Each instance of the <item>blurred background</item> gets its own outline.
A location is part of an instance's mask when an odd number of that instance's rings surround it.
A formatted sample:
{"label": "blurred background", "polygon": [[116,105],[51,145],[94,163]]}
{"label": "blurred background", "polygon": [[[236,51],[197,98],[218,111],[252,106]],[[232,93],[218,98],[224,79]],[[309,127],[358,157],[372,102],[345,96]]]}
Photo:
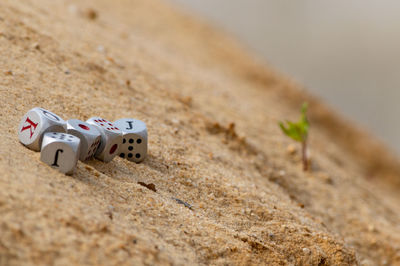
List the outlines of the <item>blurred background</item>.
{"label": "blurred background", "polygon": [[235,36],[277,70],[292,77],[337,110],[351,119],[356,121],[382,140],[400,156],[400,121],[397,117],[400,112],[400,76],[400,1],[390,0],[383,1],[369,0],[338,0],[332,1],[306,0],[300,1],[279,0],[169,0],[207,19]]}

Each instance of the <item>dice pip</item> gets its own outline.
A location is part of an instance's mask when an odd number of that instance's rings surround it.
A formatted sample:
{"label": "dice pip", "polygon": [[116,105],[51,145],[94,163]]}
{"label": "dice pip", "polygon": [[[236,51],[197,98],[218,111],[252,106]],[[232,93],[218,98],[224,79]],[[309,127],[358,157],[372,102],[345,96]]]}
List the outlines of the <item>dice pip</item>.
{"label": "dice pip", "polygon": [[85,122],[95,126],[98,130],[100,132],[101,138],[100,144],[95,154],[96,158],[105,162],[110,162],[115,156],[119,154],[118,152],[120,147],[122,143],[122,133],[114,124],[107,120],[99,117],[92,117]]}
{"label": "dice pip", "polygon": [[55,114],[49,111],[39,107],[35,107],[27,112],[23,117],[19,125],[18,129],[18,133],[19,141],[30,149],[36,151],[40,151],[42,145],[42,141],[44,133],[49,132],[66,132],[66,123],[62,118]]}
{"label": "dice pip", "polygon": [[120,157],[125,158],[131,161],[138,163],[143,161],[147,155],[147,151],[148,137],[147,128],[145,123],[139,120],[128,118],[120,119],[113,123],[122,131],[123,135],[123,139],[122,146],[120,150]]}
{"label": "dice pip", "polygon": [[79,158],[81,161],[85,161],[91,159],[94,155],[97,150],[99,145],[100,145],[101,137],[100,133],[96,127],[90,124],[80,120],[76,119],[71,119],[67,121],[67,133],[75,136],[80,139],[80,153]]}
{"label": "dice pip", "polygon": [[76,166],[79,157],[80,151],[80,139],[77,137],[69,134],[56,132],[49,132],[44,134],[42,143],[40,160],[52,167],[57,169],[61,172],[67,174],[72,174]]}

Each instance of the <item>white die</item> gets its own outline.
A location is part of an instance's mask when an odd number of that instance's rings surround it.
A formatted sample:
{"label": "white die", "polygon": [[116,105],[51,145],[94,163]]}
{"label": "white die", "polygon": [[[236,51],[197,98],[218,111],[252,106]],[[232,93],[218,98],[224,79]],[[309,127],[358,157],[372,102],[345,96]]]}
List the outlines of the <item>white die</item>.
{"label": "white die", "polygon": [[101,135],[99,131],[95,126],[80,120],[76,119],[72,119],[67,121],[67,133],[75,136],[80,139],[80,153],[79,158],[81,161],[85,161],[91,159],[94,155],[97,150],[101,140]]}
{"label": "white die", "polygon": [[61,118],[57,115],[49,111],[39,107],[35,107],[27,112],[22,118],[18,128],[18,135],[20,142],[29,148],[35,151],[40,151],[43,137],[44,133],[49,132],[66,132],[66,122]]}
{"label": "white die", "polygon": [[125,158],[131,161],[138,163],[144,160],[147,155],[148,136],[146,124],[139,120],[128,118],[116,120],[114,123],[123,133],[123,141],[122,146],[120,149],[120,157]]}
{"label": "white die", "polygon": [[85,122],[95,126],[99,131],[101,135],[101,139],[100,144],[95,154],[96,158],[105,162],[110,162],[115,156],[119,154],[118,152],[120,147],[122,143],[122,132],[115,126],[109,121],[99,117],[92,117]]}
{"label": "white die", "polygon": [[63,173],[68,174],[72,174],[75,169],[79,157],[80,149],[80,139],[77,137],[69,134],[56,132],[49,132],[44,134],[42,143],[40,160]]}

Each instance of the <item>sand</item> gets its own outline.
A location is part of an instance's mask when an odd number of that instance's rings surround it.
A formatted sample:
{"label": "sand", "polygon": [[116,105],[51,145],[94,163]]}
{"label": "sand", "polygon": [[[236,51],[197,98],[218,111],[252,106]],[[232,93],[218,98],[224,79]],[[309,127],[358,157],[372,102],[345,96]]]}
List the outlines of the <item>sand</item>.
{"label": "sand", "polygon": [[[262,64],[227,35],[161,1],[154,0],[130,1],[3,0],[0,4],[0,119],[0,265],[36,265],[41,264],[64,265],[246,265],[400,265],[400,169],[398,159],[372,137],[337,115],[317,99],[307,94],[298,84]],[[131,117],[146,121],[149,132],[149,155],[143,163],[137,164],[118,158],[107,164],[99,161],[79,162],[74,176],[66,176],[40,162],[40,154],[27,149],[18,142],[16,130],[23,113],[36,106],[46,108],[67,119],[76,118],[85,120],[92,116],[101,116],[110,120]],[[299,147],[281,133],[277,123],[284,119],[298,119],[300,105],[306,99],[310,104],[312,172],[302,172]]]}

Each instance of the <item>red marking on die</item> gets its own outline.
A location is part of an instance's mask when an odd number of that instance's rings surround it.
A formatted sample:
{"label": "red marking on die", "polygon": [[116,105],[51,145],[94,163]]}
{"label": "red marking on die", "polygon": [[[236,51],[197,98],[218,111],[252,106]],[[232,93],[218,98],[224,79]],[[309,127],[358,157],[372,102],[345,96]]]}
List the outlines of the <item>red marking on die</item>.
{"label": "red marking on die", "polygon": [[[38,124],[39,123],[35,123],[29,119],[29,118],[28,116],[25,122],[29,123],[29,125],[22,128],[21,131],[22,132],[28,129],[30,129],[30,137],[31,139],[33,135],[36,128]],[[33,126],[33,131],[32,129]]]}
{"label": "red marking on die", "polygon": [[111,148],[109,152],[111,154],[113,154],[115,152],[118,147],[117,143],[116,145],[115,143]]}
{"label": "red marking on die", "polygon": [[83,129],[85,130],[89,130],[91,129],[87,126],[83,124],[79,124],[78,126]]}

